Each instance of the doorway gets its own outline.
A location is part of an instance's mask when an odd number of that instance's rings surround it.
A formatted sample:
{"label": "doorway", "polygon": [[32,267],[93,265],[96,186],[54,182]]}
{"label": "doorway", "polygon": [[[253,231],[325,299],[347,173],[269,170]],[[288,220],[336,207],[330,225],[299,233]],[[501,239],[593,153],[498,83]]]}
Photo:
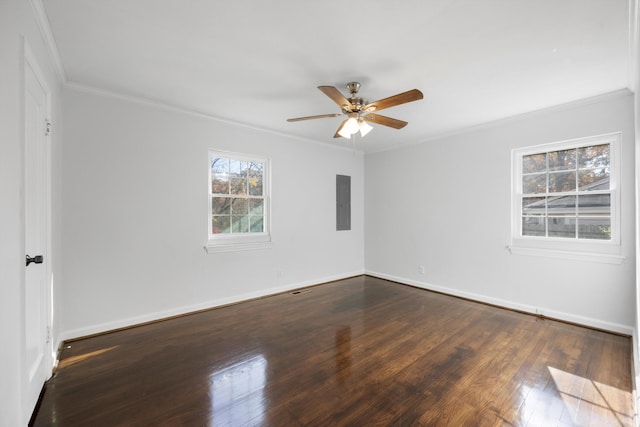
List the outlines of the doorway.
{"label": "doorway", "polygon": [[52,371],[51,314],[52,293],[50,286],[51,282],[50,243],[50,184],[49,145],[51,126],[49,121],[50,111],[50,92],[33,55],[25,43],[24,79],[24,189],[25,262],[24,299],[24,344],[23,353],[24,371],[24,407],[27,415],[31,413],[36,405],[43,386]]}

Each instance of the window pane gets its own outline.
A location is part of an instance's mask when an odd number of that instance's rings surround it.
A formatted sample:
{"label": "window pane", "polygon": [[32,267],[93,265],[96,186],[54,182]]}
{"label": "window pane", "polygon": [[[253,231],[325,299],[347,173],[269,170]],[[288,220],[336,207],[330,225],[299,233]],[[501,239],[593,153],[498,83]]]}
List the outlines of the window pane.
{"label": "window pane", "polygon": [[212,233],[214,234],[227,233],[231,233],[230,220],[230,216],[212,216]]}
{"label": "window pane", "polygon": [[249,216],[250,224],[250,231],[253,232],[263,232],[263,217],[261,216]]}
{"label": "window pane", "polygon": [[575,211],[576,204],[576,196],[561,196],[559,197],[549,197],[547,201],[547,211],[548,215],[559,216],[576,216],[576,209]]}
{"label": "window pane", "polygon": [[609,168],[605,169],[582,169],[578,171],[579,186],[579,190],[582,191],[609,190],[610,188],[609,182],[610,184]]}
{"label": "window pane", "polygon": [[246,177],[247,170],[248,166],[248,162],[239,160],[229,159],[229,166],[230,174],[236,177]]}
{"label": "window pane", "polygon": [[611,213],[611,194],[598,194],[596,195],[581,195],[578,199],[578,215],[587,215],[591,216],[596,215],[604,215],[609,216]]}
{"label": "window pane", "polygon": [[522,236],[546,236],[545,225],[545,217],[522,217]]}
{"label": "window pane", "polygon": [[576,217],[548,217],[548,237],[576,238]]}
{"label": "window pane", "polygon": [[264,203],[263,199],[250,199],[249,212],[252,215],[257,215],[262,216],[263,214],[263,203]]}
{"label": "window pane", "polygon": [[212,215],[228,215],[232,212],[230,212],[231,203],[231,199],[223,197],[212,197]]}
{"label": "window pane", "polygon": [[570,172],[553,172],[549,174],[549,193],[561,192],[576,191],[575,170]]}
{"label": "window pane", "polygon": [[211,192],[214,194],[229,194],[229,177],[225,176],[226,177],[214,177],[211,181]]}
{"label": "window pane", "polygon": [[230,194],[237,195],[247,195],[246,183],[247,185],[247,174],[248,162],[238,160],[230,159],[230,171],[231,175],[230,184]]}
{"label": "window pane", "polygon": [[249,231],[249,223],[248,216],[244,216],[234,215],[230,218],[232,218],[232,232],[235,233],[245,233]]}
{"label": "window pane", "polygon": [[211,171],[212,175],[219,174],[223,174],[227,175],[229,172],[229,159],[225,158],[216,157],[211,159]]}
{"label": "window pane", "polygon": [[531,155],[523,156],[522,160],[523,162],[523,173],[543,172],[547,170],[546,157],[546,153],[542,153],[540,154],[535,154]]}
{"label": "window pane", "polygon": [[229,194],[229,180],[228,175],[216,175],[212,177],[212,194]]}
{"label": "window pane", "polygon": [[546,193],[546,174],[536,174],[534,175],[529,175],[523,176],[523,194],[527,194]]}
{"label": "window pane", "polygon": [[600,217],[596,218],[579,218],[578,237],[581,238],[592,239],[607,240],[611,240],[611,221],[609,217]]}
{"label": "window pane", "polygon": [[545,215],[546,211],[546,197],[524,197],[522,200],[522,213],[524,216],[533,215]]}
{"label": "window pane", "polygon": [[551,171],[559,171],[576,170],[576,149],[571,149],[567,150],[552,152],[548,153],[549,169]]}
{"label": "window pane", "polygon": [[246,178],[240,178],[232,177],[230,183],[230,194],[235,195],[245,195],[247,194],[246,189]]}
{"label": "window pane", "polygon": [[262,176],[258,176],[260,177],[250,177],[248,183],[249,184],[248,189],[248,194],[252,196],[262,196],[263,194],[263,183]]}
{"label": "window pane", "polygon": [[609,169],[610,165],[610,144],[604,144],[602,145],[578,148],[579,169],[583,169],[590,168]]}
{"label": "window pane", "polygon": [[248,194],[254,196],[263,196],[263,164],[256,162],[250,162],[248,172]]}
{"label": "window pane", "polygon": [[233,198],[231,206],[231,210],[233,215],[246,215],[249,213],[248,206],[248,200],[243,198]]}
{"label": "window pane", "polygon": [[212,193],[217,194],[229,194],[229,159],[217,157],[211,159],[211,167],[212,189]]}

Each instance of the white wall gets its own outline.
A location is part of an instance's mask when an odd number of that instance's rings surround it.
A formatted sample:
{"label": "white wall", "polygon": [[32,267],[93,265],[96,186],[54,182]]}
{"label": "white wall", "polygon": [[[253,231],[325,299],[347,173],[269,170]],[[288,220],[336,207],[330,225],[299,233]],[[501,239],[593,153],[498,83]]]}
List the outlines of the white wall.
{"label": "white wall", "polygon": [[[52,119],[54,130],[50,139],[53,177],[52,184],[53,211],[52,226],[52,251],[49,261],[56,276],[60,270],[60,236],[59,232],[60,214],[60,181],[59,177],[61,148],[60,117],[60,84],[51,62],[29,1],[19,0],[2,0],[0,4],[0,211],[0,340],[3,348],[0,352],[0,426],[14,427],[27,424],[31,411],[23,400],[27,375],[21,363],[22,359],[24,320],[24,220],[23,216],[24,196],[24,144],[23,125],[24,64],[23,53],[25,41],[36,59],[51,91],[52,101]],[[58,323],[54,318],[54,330]]]}
{"label": "white wall", "polygon": [[[635,123],[635,130],[636,134],[635,145],[636,149],[635,168],[636,226],[636,255],[640,250],[640,97],[637,92],[640,88],[640,73],[636,78],[634,99]],[[636,304],[635,332],[633,336],[634,342],[634,386],[636,401],[636,415],[640,406],[640,393],[637,386],[640,385],[640,344],[639,340],[640,322],[640,263],[636,261],[636,296],[635,300]],[[636,69],[640,71],[640,43],[637,43],[638,48]]]}
{"label": "white wall", "polygon": [[[365,159],[365,177],[366,187],[365,268],[368,273],[420,286],[528,311],[540,310],[545,315],[631,334],[635,324],[635,235],[633,98],[628,91],[507,120],[399,150],[368,155]],[[563,260],[510,254],[506,248],[510,241],[511,149],[618,131],[622,131],[622,229],[622,252],[627,261],[620,265]],[[419,265],[425,265],[425,275],[419,274]]]}
{"label": "white wall", "polygon": [[[363,238],[363,155],[349,150],[296,139],[137,102],[106,96],[79,88],[68,88],[64,94],[65,142],[63,157],[63,250],[65,265],[61,294],[63,338],[75,337],[192,310],[362,273],[364,261]],[[272,160],[272,249],[207,255],[203,248],[207,239],[207,173],[209,148],[265,156]],[[352,176],[352,230],[337,232],[335,228],[335,174]]]}

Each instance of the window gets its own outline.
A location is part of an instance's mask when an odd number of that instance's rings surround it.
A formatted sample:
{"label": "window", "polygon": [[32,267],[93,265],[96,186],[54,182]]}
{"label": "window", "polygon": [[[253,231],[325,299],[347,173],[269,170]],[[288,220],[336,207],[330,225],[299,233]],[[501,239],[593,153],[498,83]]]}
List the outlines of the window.
{"label": "window", "polygon": [[259,248],[270,242],[269,229],[269,211],[268,160],[244,155],[214,151],[209,151],[209,236],[207,250],[211,252],[228,251]]}
{"label": "window", "polygon": [[540,249],[602,253],[614,253],[619,246],[618,189],[617,154],[620,134],[606,135],[519,149],[513,151],[513,189],[512,247],[526,247]]}

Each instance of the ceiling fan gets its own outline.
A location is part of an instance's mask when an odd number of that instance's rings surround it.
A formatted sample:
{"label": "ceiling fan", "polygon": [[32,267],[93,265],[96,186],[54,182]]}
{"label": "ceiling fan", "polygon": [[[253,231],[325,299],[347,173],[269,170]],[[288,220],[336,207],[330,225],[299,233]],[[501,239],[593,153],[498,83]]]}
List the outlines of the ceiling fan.
{"label": "ceiling fan", "polygon": [[348,138],[359,131],[363,137],[373,128],[368,123],[378,124],[397,129],[403,128],[408,122],[384,116],[374,113],[391,107],[423,99],[423,94],[420,90],[414,89],[370,103],[365,99],[357,96],[361,85],[357,82],[349,82],[346,86],[350,94],[350,98],[346,98],[335,86],[318,86],[318,89],[335,102],[341,109],[343,113],[325,114],[287,119],[288,122],[293,122],[314,119],[336,117],[343,115],[349,116],[340,125],[333,138],[343,137]]}

